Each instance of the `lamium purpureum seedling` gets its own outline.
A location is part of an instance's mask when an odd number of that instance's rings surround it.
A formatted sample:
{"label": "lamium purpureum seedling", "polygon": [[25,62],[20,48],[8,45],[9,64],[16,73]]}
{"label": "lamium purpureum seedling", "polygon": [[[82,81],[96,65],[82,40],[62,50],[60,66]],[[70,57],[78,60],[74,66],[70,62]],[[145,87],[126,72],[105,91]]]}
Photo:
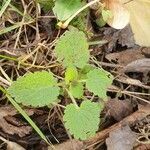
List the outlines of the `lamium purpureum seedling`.
{"label": "lamium purpureum seedling", "polygon": [[[57,60],[61,63],[65,70],[64,80],[58,82],[58,80],[54,77],[52,72],[42,71],[31,73],[26,74],[15,81],[12,84],[8,89],[9,94],[14,98],[16,102],[26,106],[39,107],[52,105],[58,103],[58,97],[60,94],[60,89],[65,92],[72,101],[72,103],[67,105],[65,108],[63,119],[65,126],[74,137],[74,138],[84,140],[94,135],[97,130],[98,130],[100,121],[100,112],[102,111],[102,107],[99,103],[93,102],[89,99],[85,98],[84,91],[87,90],[102,99],[107,101],[107,96],[106,94],[108,86],[112,84],[113,77],[110,73],[100,68],[95,67],[88,64],[89,58],[90,56],[88,48],[88,43],[85,34],[77,29],[74,29],[70,31],[66,31],[59,39],[56,44],[54,51]],[[76,101],[81,101],[80,107]]]}

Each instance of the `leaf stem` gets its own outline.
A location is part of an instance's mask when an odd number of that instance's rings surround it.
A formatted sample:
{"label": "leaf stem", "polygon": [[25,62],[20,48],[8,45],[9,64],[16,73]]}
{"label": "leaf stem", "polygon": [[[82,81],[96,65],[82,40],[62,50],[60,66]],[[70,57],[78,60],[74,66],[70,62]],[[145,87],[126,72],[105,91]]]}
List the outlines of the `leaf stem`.
{"label": "leaf stem", "polygon": [[76,107],[76,108],[80,108],[79,107],[76,101],[71,93],[67,88],[66,90],[71,99],[73,103]]}
{"label": "leaf stem", "polygon": [[[64,29],[68,27],[69,23],[81,12],[85,9],[97,2],[99,2],[99,0],[94,0],[88,3],[84,6],[81,8],[76,12],[69,18],[63,23],[61,22],[58,23],[58,27],[59,26]],[[101,3],[101,5],[102,5],[102,4]]]}

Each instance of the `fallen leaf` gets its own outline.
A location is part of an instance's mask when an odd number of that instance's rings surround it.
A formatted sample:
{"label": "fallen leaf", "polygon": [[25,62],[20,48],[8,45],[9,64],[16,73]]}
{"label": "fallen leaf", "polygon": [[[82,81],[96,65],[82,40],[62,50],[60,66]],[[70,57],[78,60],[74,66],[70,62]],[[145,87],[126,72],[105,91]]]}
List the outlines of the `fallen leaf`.
{"label": "fallen leaf", "polygon": [[126,0],[122,0],[123,3],[125,3],[124,5],[129,12],[130,14],[130,23],[132,30],[134,34],[134,36],[136,43],[137,44],[141,46],[150,46],[150,1],[148,0],[130,0],[132,1]]}
{"label": "fallen leaf", "polygon": [[[74,150],[72,149],[76,150],[80,150],[84,148],[84,145],[82,141],[76,140],[72,139],[74,140],[69,140],[60,144],[56,145],[54,145],[55,149],[56,150]],[[48,147],[48,150],[54,150],[50,147]]]}
{"label": "fallen leaf", "polygon": [[150,144],[140,144],[133,149],[134,150],[150,150]]}
{"label": "fallen leaf", "polygon": [[138,59],[144,58],[144,55],[142,53],[140,48],[137,48],[133,49],[128,49],[124,51],[115,53],[111,53],[106,55],[106,59],[110,60],[108,61],[113,61],[118,63],[119,65],[124,66],[128,65],[129,63]]}
{"label": "fallen leaf", "polygon": [[147,58],[150,58],[150,47],[142,47],[141,50],[142,54]]}
{"label": "fallen leaf", "polygon": [[118,76],[118,78],[116,78],[116,80],[122,83],[125,83],[126,84],[138,86],[146,89],[150,89],[150,86],[143,84],[140,80],[134,79],[128,77],[122,76]]}
{"label": "fallen leaf", "polygon": [[106,104],[106,111],[107,111],[109,116],[113,117],[116,121],[120,121],[124,118],[129,115],[133,112],[133,107],[130,100],[123,100],[111,99],[113,100],[109,100]]}
{"label": "fallen leaf", "polygon": [[135,45],[135,43],[132,31],[130,26],[129,25],[127,26],[123,29],[121,30],[117,30],[109,27],[102,29],[101,28],[102,32],[104,29],[103,35],[104,33],[104,40],[105,38],[108,42],[108,45],[106,51],[111,52],[113,49],[114,51],[116,47],[119,43],[122,47],[126,46],[128,48],[133,48]]}
{"label": "fallen leaf", "polygon": [[110,10],[112,14],[113,17],[110,17],[107,21],[108,24],[112,27],[116,29],[122,29],[129,23],[130,15],[126,8],[123,5],[122,1],[120,0],[105,0],[106,8]]}
{"label": "fallen leaf", "polygon": [[[14,134],[16,134],[20,136],[21,137],[23,137],[28,134],[32,131],[32,128],[30,126],[24,125],[16,126],[12,124],[11,125],[9,121],[8,123],[6,119],[5,118],[5,117],[10,116],[15,116],[13,115],[17,114],[17,112],[13,107],[9,106],[3,106],[5,107],[0,107],[0,127],[5,133],[13,135]],[[20,124],[19,122],[18,125]]]}
{"label": "fallen leaf", "polygon": [[[150,1],[148,0],[105,0],[107,8],[111,10],[113,15],[113,18],[111,18],[108,20],[108,24],[113,27],[117,29],[121,29],[123,28],[130,22],[131,27],[134,34],[134,36],[136,43],[137,44],[141,46],[150,46],[150,7]],[[141,15],[141,11],[142,13],[142,18]]]}
{"label": "fallen leaf", "polygon": [[132,131],[129,127],[130,126],[124,126],[126,127],[122,127],[115,130],[109,133],[109,138],[106,139],[107,150],[132,150],[134,146],[135,140],[136,142],[137,135],[133,132]]}
{"label": "fallen leaf", "polygon": [[150,70],[150,59],[146,58],[142,58],[144,59],[138,59],[134,61],[133,61],[124,67],[124,72],[127,72],[125,73],[130,72],[137,72],[148,73]]}
{"label": "fallen leaf", "polygon": [[6,143],[7,143],[7,150],[25,150],[23,147],[18,144],[14,142],[9,141],[7,140],[2,137],[0,137],[0,139]]}

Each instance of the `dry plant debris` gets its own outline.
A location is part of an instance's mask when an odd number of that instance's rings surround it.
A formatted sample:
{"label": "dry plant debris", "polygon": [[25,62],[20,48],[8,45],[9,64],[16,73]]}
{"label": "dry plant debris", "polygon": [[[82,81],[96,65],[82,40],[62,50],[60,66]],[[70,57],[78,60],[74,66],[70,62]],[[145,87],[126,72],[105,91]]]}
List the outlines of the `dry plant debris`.
{"label": "dry plant debris", "polygon": [[106,139],[106,143],[107,147],[108,150],[121,150],[119,149],[126,150],[131,150],[134,146],[135,140],[136,142],[137,135],[131,130],[129,126],[126,126],[119,128],[109,133],[109,138]]}
{"label": "dry plant debris", "polygon": [[[6,122],[8,121],[4,118],[8,116],[13,116],[17,114],[16,110],[12,107],[6,106],[8,107],[1,107],[0,112],[0,127],[5,133],[13,135],[14,134],[16,134],[20,136],[20,137],[24,137],[26,135],[30,134],[32,130],[32,128],[30,126],[18,123],[17,122],[18,126],[16,126],[8,122]],[[16,125],[16,120],[15,123]]]}

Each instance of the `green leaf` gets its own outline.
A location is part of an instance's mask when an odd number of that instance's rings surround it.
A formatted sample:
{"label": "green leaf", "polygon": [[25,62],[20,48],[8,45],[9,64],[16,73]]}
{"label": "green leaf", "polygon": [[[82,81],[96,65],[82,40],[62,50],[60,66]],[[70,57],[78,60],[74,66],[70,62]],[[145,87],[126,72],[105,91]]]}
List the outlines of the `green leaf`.
{"label": "green leaf", "polygon": [[102,27],[106,25],[106,21],[104,21],[102,17],[97,19],[96,20],[96,24],[100,27]]}
{"label": "green leaf", "polygon": [[78,10],[82,7],[82,5],[81,0],[56,0],[55,3],[55,5],[53,9],[54,14],[55,14],[60,21],[64,21],[66,20],[71,16]]}
{"label": "green leaf", "polygon": [[87,77],[87,73],[92,70],[96,68],[94,66],[87,64],[89,65],[84,66],[79,72],[79,79],[86,79]]}
{"label": "green leaf", "polygon": [[[70,23],[70,25],[74,26],[75,27],[81,31],[85,32],[86,34],[87,32],[87,17],[89,10],[90,9],[85,9],[85,10],[79,13]],[[82,3],[85,7],[86,3],[85,0],[84,2],[83,0]]]}
{"label": "green leaf", "polygon": [[67,85],[70,81],[72,81],[77,80],[78,76],[78,72],[76,68],[77,67],[69,67],[66,69],[65,76],[65,81]]}
{"label": "green leaf", "polygon": [[79,139],[84,140],[94,135],[95,135],[95,133],[98,129],[100,121],[100,117],[99,119],[101,109],[99,104],[89,101],[84,101],[80,104],[82,105],[78,108],[73,104],[71,104],[67,105],[63,119],[65,121],[65,125],[66,129],[69,129],[70,133],[73,134],[76,139]]}
{"label": "green leaf", "polygon": [[51,10],[54,5],[54,4],[53,0],[37,0],[35,1],[41,5],[41,8],[42,6],[44,10],[47,11]]}
{"label": "green leaf", "polygon": [[82,83],[73,83],[71,84],[69,89],[72,94],[74,97],[79,99],[82,98],[84,91],[84,87]]}
{"label": "green leaf", "polygon": [[62,62],[65,67],[76,66],[74,67],[83,68],[85,66],[89,59],[89,56],[88,43],[84,33],[80,31],[76,30],[72,30],[70,31],[66,31],[64,35],[62,35],[56,44],[55,51],[56,55],[58,59],[58,61]]}
{"label": "green leaf", "polygon": [[103,9],[102,12],[102,16],[104,21],[107,22],[107,20],[111,18],[112,16],[112,14],[110,10],[107,10]]}
{"label": "green leaf", "polygon": [[106,21],[112,17],[112,14],[110,10],[103,9],[101,13],[102,17],[96,19],[96,21],[97,25],[101,27],[106,26],[104,25],[108,22]]}
{"label": "green leaf", "polygon": [[16,102],[21,103],[26,106],[28,106],[30,105],[34,107],[40,106],[40,107],[51,104],[52,103],[56,101],[59,94],[59,88],[57,85],[57,80],[54,78],[52,73],[49,73],[45,71],[41,71],[43,72],[39,72],[31,73],[27,74],[22,77],[18,78],[16,82],[15,80],[9,88],[8,87],[8,92],[9,92],[11,96],[15,98]]}
{"label": "green leaf", "polygon": [[107,100],[107,94],[106,96],[107,89],[112,83],[113,77],[110,73],[102,69],[93,69],[95,70],[91,70],[87,75],[86,87],[89,91],[95,93],[93,94],[97,95],[104,100]]}

